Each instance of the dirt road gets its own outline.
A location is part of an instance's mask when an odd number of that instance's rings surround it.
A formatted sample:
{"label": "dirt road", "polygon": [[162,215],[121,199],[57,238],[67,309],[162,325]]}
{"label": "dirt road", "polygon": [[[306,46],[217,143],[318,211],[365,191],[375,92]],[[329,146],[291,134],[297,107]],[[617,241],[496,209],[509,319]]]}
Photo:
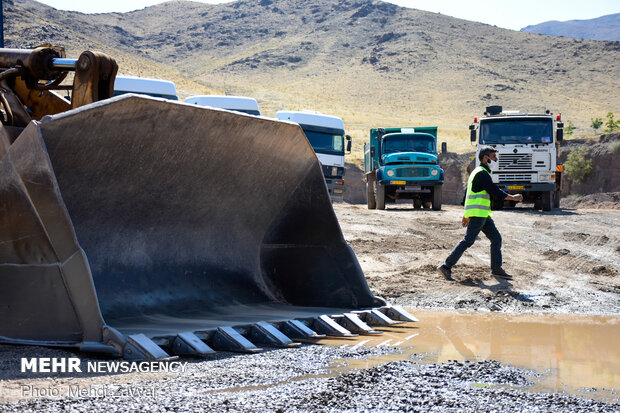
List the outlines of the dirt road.
{"label": "dirt road", "polygon": [[368,210],[365,205],[334,204],[345,237],[354,249],[373,292],[390,300],[410,307],[464,309],[516,312],[548,312],[616,315],[620,313],[620,210],[596,210],[566,209],[543,213],[527,207],[493,212],[494,219],[503,239],[504,268],[515,277],[511,283],[492,278],[489,267],[490,257],[489,242],[483,235],[464,255],[452,272],[456,282],[448,282],[438,275],[436,269],[464,234],[465,229],[461,227],[462,207],[445,206],[443,211],[414,210],[409,204],[388,205],[387,211]]}
{"label": "dirt road", "polygon": [[[0,411],[60,412],[65,411],[253,411],[404,411],[417,410],[478,412],[483,411],[617,411],[616,405],[566,393],[561,386],[550,393],[531,390],[531,385],[547,374],[473,356],[460,361],[439,362],[438,355],[449,347],[438,346],[431,361],[420,362],[424,357],[421,339],[427,331],[454,341],[448,330],[421,329],[408,337],[414,339],[411,356],[387,345],[365,346],[361,343],[338,347],[305,345],[298,349],[283,349],[242,356],[220,352],[205,360],[188,360],[188,371],[184,373],[134,373],[91,376],[65,373],[43,374],[20,373],[20,357],[76,357],[69,351],[36,347],[0,346]],[[334,204],[346,240],[354,249],[373,291],[393,302],[415,308],[447,308],[513,312],[546,312],[618,315],[620,307],[620,247],[619,236],[620,210],[564,210],[553,213],[542,213],[524,208],[493,213],[504,240],[505,268],[516,276],[511,285],[489,276],[489,241],[481,238],[464,256],[453,272],[457,282],[447,282],[434,270],[464,234],[460,224],[462,208],[451,205],[438,212],[411,209],[408,205],[397,206],[385,211],[367,210],[364,205]],[[544,347],[544,354],[583,348],[566,341],[575,335],[562,335],[554,345]],[[357,359],[365,360],[383,354],[395,360],[378,366],[366,361],[341,370]],[[71,386],[84,390],[86,395],[71,396]],[[609,358],[612,370],[618,356],[611,351]],[[617,388],[612,379],[610,387],[614,401]],[[32,390],[47,392],[48,396],[28,394]],[[587,388],[588,394],[597,395],[601,389]],[[534,348],[527,347],[524,354],[537,353]],[[500,342],[508,340],[499,329]],[[511,342],[510,355],[516,351]]]}

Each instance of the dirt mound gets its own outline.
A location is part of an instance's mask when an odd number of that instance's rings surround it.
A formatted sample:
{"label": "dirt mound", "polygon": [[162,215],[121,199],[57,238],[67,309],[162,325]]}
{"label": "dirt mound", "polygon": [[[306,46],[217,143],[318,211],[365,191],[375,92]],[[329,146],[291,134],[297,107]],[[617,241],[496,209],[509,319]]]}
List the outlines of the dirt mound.
{"label": "dirt mound", "polygon": [[366,200],[365,195],[366,187],[363,181],[364,173],[362,169],[353,163],[345,162],[345,174],[344,178],[345,184],[344,201],[350,204],[366,204]]}
{"label": "dirt mound", "polygon": [[607,193],[598,193],[581,196],[573,198],[567,198],[562,200],[562,204],[563,208],[597,209],[620,209],[620,192],[609,192]]}

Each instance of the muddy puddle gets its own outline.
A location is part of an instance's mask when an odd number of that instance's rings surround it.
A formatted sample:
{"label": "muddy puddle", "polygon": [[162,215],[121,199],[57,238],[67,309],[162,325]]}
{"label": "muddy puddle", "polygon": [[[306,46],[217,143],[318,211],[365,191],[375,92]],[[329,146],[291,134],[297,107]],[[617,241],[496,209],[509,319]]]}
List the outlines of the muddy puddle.
{"label": "muddy puddle", "polygon": [[382,346],[395,349],[387,355],[363,360],[335,360],[331,371],[333,375],[355,368],[362,369],[391,361],[414,359],[421,362],[440,363],[451,361],[472,361],[497,360],[505,364],[533,370],[541,375],[526,389],[535,392],[564,392],[605,401],[618,401],[620,397],[620,317],[527,314],[511,315],[492,313],[448,312],[425,310],[409,310],[421,321],[383,330],[384,334],[377,336],[360,336],[354,339],[326,339],[318,342],[325,345],[372,346]]}

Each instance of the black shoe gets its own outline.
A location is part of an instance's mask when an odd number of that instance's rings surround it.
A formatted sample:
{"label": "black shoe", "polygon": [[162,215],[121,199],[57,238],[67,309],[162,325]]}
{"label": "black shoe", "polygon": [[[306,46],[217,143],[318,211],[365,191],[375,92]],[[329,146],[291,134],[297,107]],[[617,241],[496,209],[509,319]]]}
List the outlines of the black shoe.
{"label": "black shoe", "polygon": [[445,265],[440,265],[442,266],[437,267],[438,272],[443,276],[444,276],[446,280],[450,281],[454,281],[451,274],[451,268],[450,268]]}
{"label": "black shoe", "polygon": [[501,269],[494,270],[492,271],[492,275],[498,277],[509,280],[513,280],[513,276],[507,273],[504,269],[500,268]]}

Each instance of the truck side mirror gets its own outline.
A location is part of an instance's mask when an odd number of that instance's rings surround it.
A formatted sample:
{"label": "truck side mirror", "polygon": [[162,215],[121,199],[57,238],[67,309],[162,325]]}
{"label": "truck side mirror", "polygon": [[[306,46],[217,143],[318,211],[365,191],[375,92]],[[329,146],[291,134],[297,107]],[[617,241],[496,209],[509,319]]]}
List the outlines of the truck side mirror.
{"label": "truck side mirror", "polygon": [[442,153],[446,153],[448,152],[447,149],[447,142],[442,142],[441,145],[441,151]]}
{"label": "truck side mirror", "polygon": [[471,142],[476,142],[476,131],[474,125],[470,125],[470,138]]}
{"label": "truck side mirror", "polygon": [[558,142],[562,142],[563,140],[563,129],[557,129],[556,132],[556,139]]}
{"label": "truck side mirror", "polygon": [[350,135],[346,135],[345,138],[347,141],[346,150],[349,154],[351,151],[352,143],[352,139]]}
{"label": "truck side mirror", "polygon": [[370,156],[374,158],[376,154],[375,147],[373,146],[371,146],[370,151]]}

